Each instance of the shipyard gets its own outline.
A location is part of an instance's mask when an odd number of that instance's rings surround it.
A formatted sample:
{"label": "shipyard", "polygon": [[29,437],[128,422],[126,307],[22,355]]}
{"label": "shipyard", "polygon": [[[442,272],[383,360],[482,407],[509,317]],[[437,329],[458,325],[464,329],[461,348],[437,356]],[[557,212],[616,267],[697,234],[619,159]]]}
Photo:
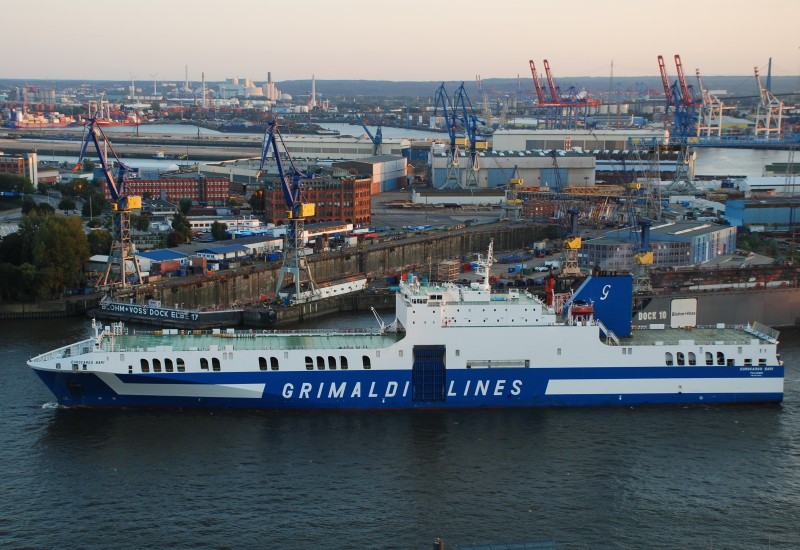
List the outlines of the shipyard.
{"label": "shipyard", "polygon": [[272,3],[71,3],[44,1],[7,5],[0,93],[0,323],[5,361],[0,369],[0,395],[6,411],[0,433],[4,485],[0,546],[18,548],[229,548],[501,550],[731,548],[795,549],[800,532],[792,513],[800,507],[800,258],[798,254],[800,191],[800,52],[796,40],[797,5],[791,2],[602,5],[579,0],[567,6],[454,4]]}

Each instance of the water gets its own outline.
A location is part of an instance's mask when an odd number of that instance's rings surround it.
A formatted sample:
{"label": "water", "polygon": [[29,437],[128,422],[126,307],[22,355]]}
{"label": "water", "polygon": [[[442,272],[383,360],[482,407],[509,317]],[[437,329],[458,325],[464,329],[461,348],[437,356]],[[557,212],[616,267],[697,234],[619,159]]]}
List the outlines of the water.
{"label": "water", "polygon": [[[781,348],[787,365],[786,400],[782,406],[609,409],[351,412],[70,411],[54,409],[52,396],[24,363],[27,357],[87,336],[90,323],[81,319],[0,322],[4,337],[0,392],[5,413],[0,432],[0,546],[11,548],[368,548],[429,549],[435,536],[443,536],[449,549],[458,544],[556,539],[559,549],[698,548],[753,549],[794,549],[800,538],[800,330],[783,331]],[[371,316],[358,316],[357,324],[374,326]],[[327,319],[324,324],[340,324],[351,320]]]}

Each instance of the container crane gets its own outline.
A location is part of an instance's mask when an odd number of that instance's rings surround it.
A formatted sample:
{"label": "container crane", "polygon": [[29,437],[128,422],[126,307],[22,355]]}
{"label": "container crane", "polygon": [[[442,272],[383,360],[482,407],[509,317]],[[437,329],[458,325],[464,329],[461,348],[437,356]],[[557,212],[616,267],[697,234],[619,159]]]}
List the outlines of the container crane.
{"label": "container crane", "polygon": [[755,137],[768,139],[773,138],[780,139],[782,132],[782,119],[783,103],[776,98],[768,89],[762,86],[758,70],[758,66],[754,68],[755,77],[759,91],[759,95],[760,99],[757,111],[755,131]]}
{"label": "container crane", "polygon": [[458,118],[456,110],[443,82],[435,93],[435,98],[434,117],[441,112],[445,120],[445,124],[450,138],[450,142],[448,151],[447,176],[442,188],[455,187],[462,187],[459,163],[458,138]]}
{"label": "container crane", "polygon": [[[277,168],[278,176],[287,210],[287,216],[283,259],[276,285],[276,296],[287,298],[291,297],[291,301],[295,303],[312,300],[320,296],[320,291],[313,279],[310,268],[305,257],[304,244],[304,224],[306,219],[315,216],[315,204],[307,202],[303,193],[302,179],[312,176],[297,169],[289,155],[278,128],[278,119],[268,122],[262,144],[262,151],[258,174],[263,172],[268,156],[272,152]],[[293,289],[288,292],[284,291],[284,282],[287,275],[291,278]],[[289,166],[288,175],[284,163],[284,159],[279,148],[279,142]]]}
{"label": "container crane", "polygon": [[712,137],[721,138],[722,134],[722,126],[724,110],[731,107],[726,107],[722,101],[710,93],[703,85],[700,70],[696,68],[696,78],[701,99],[700,114],[698,121],[697,132],[698,137]]}
{"label": "container crane", "polygon": [[[97,280],[96,287],[109,287],[120,286],[124,288],[131,282],[139,285],[143,282],[142,273],[135,252],[135,247],[131,238],[130,211],[142,207],[142,197],[128,195],[125,183],[127,174],[138,172],[138,169],[129,167],[120,160],[102,129],[97,124],[97,113],[85,124],[79,159],[74,171],[80,170],[90,140],[94,146],[101,165],[107,189],[111,198],[113,213],[113,234],[112,246],[104,274]],[[106,148],[110,151],[116,161],[117,177],[112,174],[112,168],[107,159]],[[116,274],[119,280],[114,280]]]}
{"label": "container crane", "polygon": [[454,96],[454,104],[455,110],[466,133],[466,138],[457,138],[457,140],[463,140],[459,144],[463,144],[465,148],[468,148],[468,166],[465,179],[465,186],[468,188],[478,188],[477,174],[479,170],[479,161],[478,150],[486,150],[488,146],[487,141],[478,134],[480,126],[485,126],[485,121],[478,119],[474,113],[474,109],[469,98],[462,81]]}
{"label": "container crane", "polygon": [[382,131],[381,124],[379,123],[374,135],[370,130],[366,124],[361,114],[352,111],[348,116],[348,118],[355,118],[366,132],[373,145],[373,155],[377,156],[381,153],[382,137]]}

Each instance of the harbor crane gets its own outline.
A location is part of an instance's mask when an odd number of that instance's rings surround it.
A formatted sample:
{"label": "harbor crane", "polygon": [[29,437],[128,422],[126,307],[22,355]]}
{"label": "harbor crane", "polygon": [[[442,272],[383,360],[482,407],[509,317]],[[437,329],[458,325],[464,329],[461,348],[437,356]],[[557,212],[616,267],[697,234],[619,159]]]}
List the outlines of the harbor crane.
{"label": "harbor crane", "polygon": [[[131,210],[140,209],[142,205],[142,197],[128,194],[126,187],[126,175],[136,173],[138,169],[129,167],[121,161],[104,132],[97,124],[98,112],[93,117],[85,124],[79,159],[74,171],[79,170],[86,155],[88,144],[92,142],[100,162],[108,191],[112,202],[113,222],[112,246],[104,274],[96,281],[96,288],[106,288],[120,286],[124,288],[131,282],[139,285],[143,282],[142,274],[131,237],[130,214]],[[115,179],[105,151],[106,147],[114,157],[118,175]]]}
{"label": "harbor crane", "polygon": [[676,81],[670,84],[663,56],[659,55],[658,61],[660,73],[666,99],[665,119],[666,121],[671,107],[674,111],[672,127],[670,133],[669,144],[678,148],[674,181],[667,187],[667,191],[675,193],[689,193],[696,192],[694,185],[690,182],[691,176],[688,166],[693,154],[690,150],[689,141],[697,136],[698,111],[701,101],[696,97],[692,86],[687,84],[679,54],[674,56],[678,77]]}
{"label": "harbor crane", "polygon": [[781,139],[782,131],[782,121],[783,103],[772,94],[769,89],[762,86],[761,80],[759,74],[758,67],[754,68],[755,77],[759,91],[759,104],[757,110],[755,131],[754,132],[756,138],[775,139]]}
{"label": "harbor crane", "polygon": [[355,118],[362,127],[373,144],[373,155],[377,156],[377,155],[381,154],[382,136],[382,130],[380,122],[374,134],[369,129],[361,114],[356,112],[349,113],[348,118]]}
{"label": "harbor crane", "polygon": [[732,107],[726,106],[722,101],[708,91],[703,85],[700,70],[696,68],[696,77],[701,98],[700,114],[697,127],[697,137],[711,137],[722,138],[722,126],[724,110]]}
{"label": "harbor crane", "polygon": [[479,169],[479,161],[478,150],[487,150],[488,144],[479,134],[480,127],[485,126],[486,122],[478,118],[474,113],[474,109],[468,96],[463,81],[454,96],[454,106],[461,124],[465,130],[466,138],[457,138],[463,140],[463,144],[468,150],[468,166],[466,171],[465,184],[465,188],[478,188],[478,183],[477,176]]}
{"label": "harbor crane", "polygon": [[579,91],[575,86],[570,86],[565,93],[556,85],[549,62],[546,58],[543,62],[547,87],[543,86],[533,60],[528,60],[534,82],[538,105],[545,113],[545,127],[549,129],[576,129],[580,124],[584,127],[588,127],[588,115],[589,107],[600,105],[600,101],[586,96],[584,92]]}
{"label": "harbor crane", "polygon": [[[320,295],[320,291],[313,278],[305,254],[304,240],[305,236],[304,229],[305,219],[315,216],[315,204],[306,201],[302,180],[313,176],[296,168],[286,148],[278,127],[278,119],[268,122],[262,144],[262,153],[258,173],[259,177],[264,170],[265,165],[271,151],[277,167],[279,183],[281,187],[286,207],[286,227],[282,265],[276,283],[276,296],[290,298],[294,304],[315,299]],[[291,280],[292,288],[285,292],[284,282],[288,275]],[[284,157],[288,164],[288,175],[284,162]]]}
{"label": "harbor crane", "polygon": [[458,139],[458,116],[454,104],[446,90],[444,83],[442,83],[435,93],[435,98],[434,117],[441,113],[445,120],[445,124],[450,138],[449,148],[447,151],[447,176],[442,188],[447,188],[452,187],[457,188],[462,186],[459,162]]}

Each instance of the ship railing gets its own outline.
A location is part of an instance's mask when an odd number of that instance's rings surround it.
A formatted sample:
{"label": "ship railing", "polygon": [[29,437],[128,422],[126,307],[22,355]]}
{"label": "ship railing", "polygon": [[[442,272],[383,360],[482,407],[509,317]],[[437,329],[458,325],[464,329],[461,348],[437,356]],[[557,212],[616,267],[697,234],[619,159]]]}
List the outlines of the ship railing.
{"label": "ship railing", "polygon": [[606,336],[607,344],[610,340],[613,343],[618,346],[620,345],[620,341],[617,335],[612,331],[605,326],[599,319],[595,319],[594,322]]}
{"label": "ship railing", "polygon": [[36,362],[45,362],[60,359],[68,359],[91,352],[95,344],[94,338],[91,338],[59,348],[32,358],[31,361]]}
{"label": "ship railing", "polygon": [[745,331],[767,341],[774,344],[778,344],[779,331],[778,331],[756,321],[744,327]]}

